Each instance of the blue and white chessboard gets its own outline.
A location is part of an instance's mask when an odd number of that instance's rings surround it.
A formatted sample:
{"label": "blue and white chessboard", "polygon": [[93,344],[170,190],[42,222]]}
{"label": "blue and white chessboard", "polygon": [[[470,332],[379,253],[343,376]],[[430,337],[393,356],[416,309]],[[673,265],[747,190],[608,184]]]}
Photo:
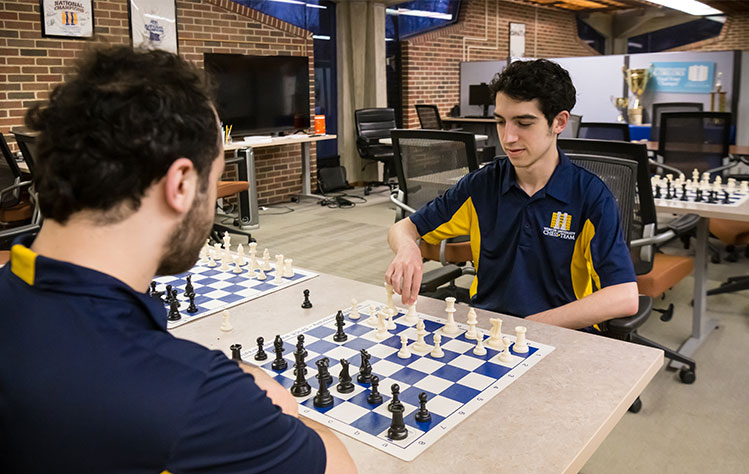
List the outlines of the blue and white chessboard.
{"label": "blue and white chessboard", "polygon": [[[700,204],[730,206],[739,206],[749,199],[749,193],[744,193],[737,189],[735,189],[729,196],[729,203],[724,203],[724,195],[722,190],[718,192],[716,202],[712,203],[707,202],[708,196],[708,191],[703,192],[702,201],[699,201]],[[669,203],[683,203],[687,202],[692,203],[696,203],[696,190],[687,190],[687,201],[681,201],[682,189],[678,188],[676,191],[676,197],[669,199],[665,198],[667,192],[665,188],[661,188],[661,198],[655,198],[655,202],[658,205],[665,205]],[[655,190],[653,190],[653,196],[655,197]]]}
{"label": "blue and white chessboard", "polygon": [[[385,305],[371,301],[366,301],[357,305],[362,317],[356,321],[349,318],[351,307],[343,311],[346,317],[344,330],[349,339],[342,343],[334,342],[335,314],[283,336],[284,356],[288,363],[288,369],[280,373],[271,369],[274,357],[272,336],[265,339],[272,341],[263,348],[269,355],[262,368],[288,389],[294,384],[294,353],[298,334],[305,334],[307,380],[313,389],[309,396],[298,398],[300,414],[333,429],[406,461],[411,461],[553,351],[554,347],[530,341],[528,354],[517,354],[510,348],[512,356],[509,362],[498,361],[499,352],[485,345],[486,356],[477,356],[472,353],[477,342],[465,338],[462,333],[456,337],[442,336],[441,346],[445,354],[443,358],[436,359],[427,354],[414,352],[409,359],[401,359],[396,354],[401,347],[400,334],[406,334],[411,344],[416,338],[416,328],[403,319],[406,310],[400,309],[394,320],[397,328],[388,332],[393,336],[378,342],[374,336],[376,329],[367,324],[370,304],[380,311]],[[391,386],[394,382],[399,385],[408,437],[397,442],[386,437],[392,418],[387,406],[391,398]],[[316,361],[328,357],[333,381],[329,388],[335,402],[331,407],[318,408],[313,405],[313,398],[318,388]],[[385,400],[379,405],[370,405],[366,399],[370,392],[370,384],[361,384],[356,379],[361,361],[360,349],[366,349],[371,356],[372,373],[380,378],[379,390]],[[336,391],[341,358],[348,359],[355,390],[347,395]],[[429,345],[433,344],[433,333],[442,327],[445,320],[419,313],[429,334],[424,338]],[[414,417],[419,406],[418,394],[425,391],[428,396],[427,407],[433,419],[426,423],[417,422]],[[257,348],[242,351],[243,360],[252,361]],[[465,312],[456,315],[456,320],[465,320]],[[468,328],[465,324],[457,323],[463,332]],[[514,341],[515,337],[508,334],[508,338]],[[479,330],[486,337],[488,332]]]}
{"label": "blue and white chessboard", "polygon": [[[268,294],[310,279],[318,274],[294,267],[294,274],[291,278],[283,277],[281,283],[274,283],[275,271],[275,265],[271,263],[273,270],[266,272],[266,278],[263,282],[256,278],[256,272],[248,272],[248,263],[241,267],[243,273],[233,273],[233,263],[230,270],[224,271],[219,270],[219,266],[209,267],[198,264],[186,273],[170,276],[156,277],[157,291],[163,291],[168,283],[178,290],[178,298],[181,304],[179,308],[182,318],[177,321],[168,321],[167,329],[172,329],[187,323]],[[191,314],[186,311],[190,301],[184,295],[187,274],[192,274],[192,282],[195,294],[195,303],[198,308],[198,312]],[[165,304],[165,313],[169,313],[169,306]],[[300,291],[299,298],[303,297]]]}

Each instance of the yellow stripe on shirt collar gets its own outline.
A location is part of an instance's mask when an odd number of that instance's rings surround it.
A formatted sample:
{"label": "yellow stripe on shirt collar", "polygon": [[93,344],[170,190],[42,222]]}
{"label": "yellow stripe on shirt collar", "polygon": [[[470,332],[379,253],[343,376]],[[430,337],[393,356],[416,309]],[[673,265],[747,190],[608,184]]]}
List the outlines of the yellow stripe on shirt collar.
{"label": "yellow stripe on shirt collar", "polygon": [[11,256],[10,260],[11,266],[11,271],[18,277],[31,286],[34,286],[35,272],[35,261],[37,257],[37,254],[28,248],[19,244],[15,244],[11,249]]}

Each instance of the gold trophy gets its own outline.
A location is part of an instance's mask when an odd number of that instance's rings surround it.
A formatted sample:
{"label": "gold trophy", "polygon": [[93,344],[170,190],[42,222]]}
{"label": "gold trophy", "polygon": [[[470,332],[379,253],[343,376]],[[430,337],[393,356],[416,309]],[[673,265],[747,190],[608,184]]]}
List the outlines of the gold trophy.
{"label": "gold trophy", "polygon": [[623,66],[622,70],[628,86],[635,98],[630,104],[631,106],[628,111],[629,123],[636,125],[642,125],[642,108],[640,99],[645,90],[649,79],[652,74],[652,66],[648,69],[626,69],[626,66]]}
{"label": "gold trophy", "polygon": [[617,119],[618,122],[627,122],[628,118],[626,114],[628,106],[629,101],[627,97],[615,97],[611,96],[610,98],[612,103],[619,112]]}

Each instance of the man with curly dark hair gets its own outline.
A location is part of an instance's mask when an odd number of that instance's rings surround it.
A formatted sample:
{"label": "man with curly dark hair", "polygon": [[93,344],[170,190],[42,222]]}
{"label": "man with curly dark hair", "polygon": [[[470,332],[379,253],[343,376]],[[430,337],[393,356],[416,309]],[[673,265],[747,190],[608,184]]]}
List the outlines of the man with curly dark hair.
{"label": "man with curly dark hair", "polygon": [[225,165],[218,117],[200,71],[172,53],[117,47],[95,49],[78,63],[74,74],[53,90],[48,103],[31,109],[26,119],[29,126],[38,132],[35,184],[45,220],[37,237],[13,245],[10,263],[0,270],[0,299],[3,303],[0,337],[0,472],[110,472],[153,473],[162,472],[239,473],[280,472],[348,473],[357,471],[342,442],[325,427],[300,421],[294,397],[259,368],[232,361],[223,354],[168,334],[164,306],[145,293],[154,275],[180,273],[192,267],[212,225],[217,183]]}
{"label": "man with curly dark hair", "polygon": [[621,230],[616,202],[605,184],[595,175],[573,164],[557,146],[557,137],[566,126],[577,94],[568,72],[554,62],[542,60],[512,62],[489,86],[495,96],[495,115],[499,140],[507,156],[469,174],[446,193],[391,227],[388,240],[396,255],[386,272],[386,279],[407,303],[415,302],[422,278],[422,261],[417,238],[435,244],[445,239],[460,235],[469,235],[477,274],[470,289],[471,303],[477,307],[569,328],[592,330],[599,323],[612,318],[633,315],[638,308],[638,292],[632,263]]}

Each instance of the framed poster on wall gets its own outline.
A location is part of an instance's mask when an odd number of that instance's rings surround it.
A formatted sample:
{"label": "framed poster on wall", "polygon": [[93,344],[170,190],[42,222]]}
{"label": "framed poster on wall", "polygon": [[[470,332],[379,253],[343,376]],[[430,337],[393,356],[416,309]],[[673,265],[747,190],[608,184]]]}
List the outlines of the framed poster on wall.
{"label": "framed poster on wall", "polygon": [[93,0],[40,0],[41,13],[42,19],[42,35],[45,37],[55,37],[88,39],[93,38],[94,32],[93,26],[94,22]]}
{"label": "framed poster on wall", "polygon": [[159,49],[178,54],[178,47],[176,9],[176,0],[129,0],[130,33],[133,47],[142,47],[148,49]]}
{"label": "framed poster on wall", "polygon": [[520,58],[525,57],[525,43],[526,25],[522,23],[515,23],[511,22],[509,25],[509,57],[514,58]]}

